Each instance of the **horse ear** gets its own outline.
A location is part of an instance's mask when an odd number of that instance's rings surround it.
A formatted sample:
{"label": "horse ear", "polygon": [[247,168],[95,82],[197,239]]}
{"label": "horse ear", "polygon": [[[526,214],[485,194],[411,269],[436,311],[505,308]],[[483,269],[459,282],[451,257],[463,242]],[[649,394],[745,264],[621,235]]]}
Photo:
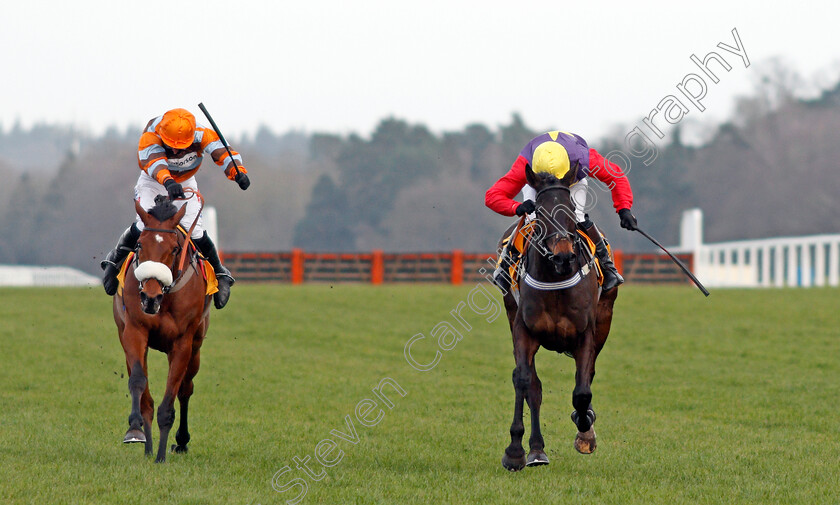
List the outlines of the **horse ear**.
{"label": "horse ear", "polygon": [[183,218],[186,213],[187,207],[184,203],[174,216],[167,220],[167,225],[168,225],[174,228]]}
{"label": "horse ear", "polygon": [[539,182],[537,178],[532,169],[530,164],[526,164],[525,168],[526,180],[529,185],[533,188],[537,189],[538,182]]}
{"label": "horse ear", "polygon": [[136,212],[145,226],[149,226],[150,215],[144,210],[139,201],[140,200],[135,200],[135,208]]}

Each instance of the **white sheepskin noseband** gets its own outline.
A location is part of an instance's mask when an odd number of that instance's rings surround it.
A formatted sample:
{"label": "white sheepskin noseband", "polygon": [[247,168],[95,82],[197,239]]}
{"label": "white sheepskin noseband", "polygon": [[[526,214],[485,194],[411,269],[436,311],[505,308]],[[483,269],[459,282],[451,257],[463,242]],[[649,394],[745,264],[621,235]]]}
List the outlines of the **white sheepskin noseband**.
{"label": "white sheepskin noseband", "polygon": [[134,272],[135,277],[141,282],[151,278],[158,280],[164,287],[172,285],[173,280],[173,275],[169,267],[162,263],[153,261],[144,261],[137,266]]}

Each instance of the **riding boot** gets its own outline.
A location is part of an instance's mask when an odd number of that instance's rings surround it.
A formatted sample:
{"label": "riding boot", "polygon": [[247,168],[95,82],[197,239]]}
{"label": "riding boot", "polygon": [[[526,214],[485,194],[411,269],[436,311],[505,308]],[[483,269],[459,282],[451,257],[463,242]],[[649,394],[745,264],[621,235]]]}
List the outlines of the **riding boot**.
{"label": "riding boot", "polygon": [[121,235],[114,250],[108,253],[105,259],[101,261],[100,266],[105,271],[102,281],[105,291],[109,296],[113,296],[116,292],[118,288],[119,282],[117,278],[122,261],[127,257],[130,252],[134,250],[141,232],[137,227],[135,222]]}
{"label": "riding boot", "polygon": [[618,272],[609,253],[606,242],[593,222],[589,220],[587,215],[587,220],[579,225],[595,245],[595,253],[600,263],[603,274],[603,279],[602,290],[607,291],[624,283],[624,279]]}
{"label": "riding boot", "polygon": [[205,231],[201,238],[192,240],[203,256],[209,261],[215,272],[218,283],[218,291],[214,295],[214,304],[217,309],[221,309],[227,304],[230,294],[230,288],[236,282],[229,270],[223,266],[217,252],[215,245]]}

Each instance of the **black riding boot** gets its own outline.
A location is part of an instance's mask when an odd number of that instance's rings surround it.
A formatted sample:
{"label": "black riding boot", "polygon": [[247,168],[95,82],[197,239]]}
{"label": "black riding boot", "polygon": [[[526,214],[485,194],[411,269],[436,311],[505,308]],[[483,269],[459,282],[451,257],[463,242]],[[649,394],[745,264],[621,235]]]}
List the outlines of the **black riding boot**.
{"label": "black riding boot", "polygon": [[122,261],[127,257],[130,252],[134,250],[141,232],[137,227],[135,222],[121,235],[121,236],[114,250],[108,253],[105,259],[101,261],[100,266],[105,271],[102,282],[105,290],[108,295],[113,296],[116,292],[119,284],[117,277]]}
{"label": "black riding boot", "polygon": [[589,220],[587,215],[585,223],[580,223],[581,227],[593,242],[596,248],[595,252],[600,264],[604,277],[602,287],[602,291],[607,291],[624,283],[624,279],[618,272],[607,249],[606,242],[593,222]]}
{"label": "black riding boot", "polygon": [[215,246],[205,231],[201,238],[192,240],[202,254],[206,257],[214,269],[218,282],[218,291],[214,295],[214,304],[217,309],[221,309],[227,304],[230,294],[230,287],[234,284],[235,280],[228,269],[222,265]]}

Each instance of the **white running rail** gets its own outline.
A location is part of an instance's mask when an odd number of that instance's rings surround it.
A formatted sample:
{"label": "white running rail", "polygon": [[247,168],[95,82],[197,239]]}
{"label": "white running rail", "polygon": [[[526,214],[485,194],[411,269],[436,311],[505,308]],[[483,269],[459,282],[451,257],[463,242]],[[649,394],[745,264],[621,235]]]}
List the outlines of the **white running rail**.
{"label": "white running rail", "polygon": [[681,243],[677,250],[681,252],[690,252],[694,255],[695,275],[708,287],[783,287],[840,286],[840,234],[826,234],[797,237],[782,237],[706,244],[702,242],[702,210],[691,209],[684,212],[681,225]]}

